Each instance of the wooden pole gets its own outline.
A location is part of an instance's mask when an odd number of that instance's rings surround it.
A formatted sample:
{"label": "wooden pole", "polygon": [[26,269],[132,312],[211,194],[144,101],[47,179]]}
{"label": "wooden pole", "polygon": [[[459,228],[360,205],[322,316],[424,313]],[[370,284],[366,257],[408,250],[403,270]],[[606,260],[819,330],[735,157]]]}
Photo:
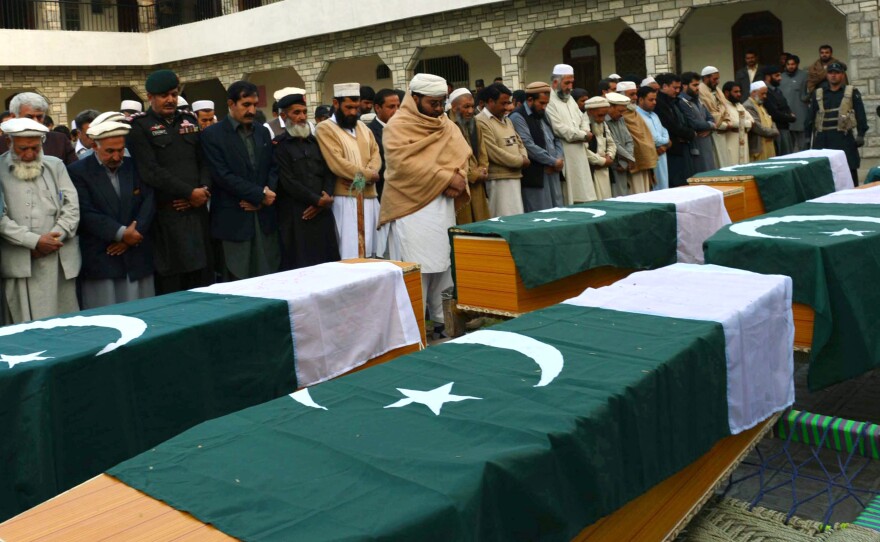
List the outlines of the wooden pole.
{"label": "wooden pole", "polygon": [[365,231],[364,208],[364,195],[362,190],[357,191],[357,222],[358,244],[358,258],[366,258],[365,241]]}

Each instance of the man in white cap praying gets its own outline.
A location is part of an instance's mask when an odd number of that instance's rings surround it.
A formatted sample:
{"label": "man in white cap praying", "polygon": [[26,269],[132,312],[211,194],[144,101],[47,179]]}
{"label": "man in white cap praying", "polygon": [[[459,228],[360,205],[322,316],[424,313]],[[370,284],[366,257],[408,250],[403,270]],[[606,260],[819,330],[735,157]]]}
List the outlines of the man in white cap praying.
{"label": "man in white cap praying", "polygon": [[522,170],[530,165],[526,149],[506,113],[511,105],[512,93],[507,87],[500,83],[495,83],[484,89],[483,96],[486,101],[485,107],[477,117],[477,126],[489,160],[486,188],[489,195],[489,204],[490,214],[494,217],[516,215],[524,212],[521,188]]}
{"label": "man in white cap praying", "polygon": [[609,104],[609,108],[606,122],[616,146],[617,154],[613,163],[610,168],[612,194],[616,197],[628,195],[630,183],[630,169],[635,165],[634,146],[634,141],[626,126],[626,122],[623,116],[630,104],[630,100],[624,95],[614,92],[610,92],[604,96]]}
{"label": "man in white cap praying", "polygon": [[120,105],[120,111],[125,117],[127,119],[131,118],[135,114],[143,112],[143,105],[140,101],[132,100],[123,100]]}
{"label": "man in white cap praying", "polygon": [[421,264],[423,296],[436,337],[443,336],[445,328],[441,292],[452,286],[450,248],[448,229],[455,225],[456,210],[468,202],[468,163],[472,149],[460,130],[444,113],[448,85],[442,77],[422,73],[414,77],[398,111],[389,121],[383,132],[386,167],[380,224],[388,231],[388,254],[392,259],[414,262]]}
{"label": "man in white cap praying", "polygon": [[155,296],[152,245],[149,239],[149,232],[155,213],[154,193],[151,187],[142,182],[132,160],[125,157],[125,139],[131,128],[118,113],[105,113],[92,121],[87,131],[94,144],[94,154],[77,161],[67,169],[78,194],[81,211],[81,219],[78,231],[83,264],[80,275],[82,308],[88,309]]}
{"label": "man in white cap praying", "polygon": [[563,143],[564,161],[563,175],[565,179],[564,196],[566,204],[593,201],[597,199],[588,161],[587,146],[593,135],[590,131],[589,117],[581,112],[571,93],[574,83],[574,71],[570,65],[560,64],[554,67],[551,82],[552,91],[546,113],[554,132]]}
{"label": "man in white cap praying", "polygon": [[715,160],[717,167],[725,167],[737,164],[735,158],[730,155],[727,140],[727,134],[736,131],[731,119],[729,105],[719,85],[720,77],[719,70],[713,66],[706,66],[701,70],[700,75],[701,80],[698,87],[699,99],[713,117],[715,125],[715,130],[712,135],[712,142],[715,155]]}
{"label": "man in white cap praying", "polygon": [[509,116],[527,151],[531,164],[523,170],[522,187],[522,197],[525,212],[534,212],[564,205],[561,186],[560,173],[564,167],[564,155],[561,141],[555,136],[545,114],[552,90],[546,82],[532,82],[525,88],[526,100]]}
{"label": "man in white cap praying", "polygon": [[641,81],[640,87],[649,87],[655,90],[660,91],[660,86],[653,76],[648,76]]}
{"label": "man in white cap praying", "polygon": [[764,106],[764,101],[767,95],[768,89],[764,81],[756,81],[750,84],[750,96],[743,105],[745,109],[751,116],[753,120],[752,128],[749,134],[749,147],[750,159],[754,162],[768,159],[776,156],[774,141],[780,133]]}
{"label": "man in white cap praying", "polygon": [[491,219],[485,183],[488,179],[488,157],[475,120],[475,103],[474,96],[468,88],[458,88],[451,93],[448,102],[450,108],[447,114],[452,121],[457,125],[465,139],[471,147],[471,155],[469,159],[467,176],[470,199],[468,203],[456,210],[456,224],[466,224]]}
{"label": "man in white cap praying", "polygon": [[319,123],[315,134],[325,161],[336,177],[332,206],[336,224],[338,241],[341,259],[359,258],[357,190],[363,190],[364,257],[372,257],[377,254],[379,215],[380,207],[376,185],[382,163],[378,145],[372,132],[363,122],[359,121],[360,87],[358,83],[334,84],[333,113],[328,122]]}
{"label": "man in white cap praying", "polygon": [[605,119],[610,109],[610,104],[605,97],[597,96],[586,101],[585,108],[591,122],[591,130],[594,135],[588,146],[588,158],[593,171],[593,180],[598,200],[603,200],[612,197],[610,170],[617,153],[616,145]]}
{"label": "man in white cap praying", "polygon": [[650,191],[654,181],[654,170],[657,166],[658,154],[653,133],[642,115],[637,112],[637,98],[638,90],[634,82],[628,81],[621,81],[618,85],[618,91],[631,101],[623,112],[623,117],[627,129],[633,140],[633,154],[635,161],[629,168],[629,187],[630,193],[642,193]]}
{"label": "man in white cap praying", "polygon": [[80,220],[79,199],[64,164],[60,159],[43,155],[42,145],[48,130],[43,124],[28,118],[15,118],[3,122],[0,128],[9,140],[10,151],[0,157],[0,185],[5,206],[0,219],[0,275],[3,279],[5,307],[2,320],[7,324],[24,322],[79,310],[75,283],[81,267],[81,259],[76,231]]}
{"label": "man in white cap praying", "polygon": [[192,107],[193,112],[197,118],[200,129],[204,131],[207,127],[216,123],[215,108],[214,102],[210,100],[198,100],[193,102]]}

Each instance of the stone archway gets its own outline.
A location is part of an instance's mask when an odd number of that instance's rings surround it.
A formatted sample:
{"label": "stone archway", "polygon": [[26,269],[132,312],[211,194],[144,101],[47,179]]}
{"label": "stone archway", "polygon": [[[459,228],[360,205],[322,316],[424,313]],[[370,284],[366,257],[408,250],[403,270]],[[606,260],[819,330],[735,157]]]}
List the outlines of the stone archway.
{"label": "stone archway", "polygon": [[[503,77],[501,58],[482,39],[471,40],[421,48],[413,58],[411,67],[414,73],[421,71],[429,72],[443,77],[455,87],[475,88],[475,80],[483,79],[485,85],[490,85],[496,77]],[[510,86],[512,82],[505,80],[504,84]]]}
{"label": "stone archway", "polygon": [[[260,103],[259,107],[270,121],[273,118],[271,108],[274,101],[273,94],[280,89],[288,87],[293,87],[306,88],[303,78],[295,68],[291,67],[284,67],[275,69],[251,72],[243,78],[253,83],[260,89]],[[223,107],[223,115],[225,116],[227,108],[225,104],[225,94],[224,92]],[[219,113],[217,118],[222,118]]]}

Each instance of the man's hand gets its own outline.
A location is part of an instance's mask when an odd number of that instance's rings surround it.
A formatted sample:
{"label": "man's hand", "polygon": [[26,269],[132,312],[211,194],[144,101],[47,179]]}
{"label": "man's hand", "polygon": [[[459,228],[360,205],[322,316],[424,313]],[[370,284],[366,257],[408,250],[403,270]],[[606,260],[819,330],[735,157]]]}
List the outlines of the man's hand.
{"label": "man's hand", "polygon": [[667,150],[667,147],[665,146],[659,146],[661,147],[657,147],[657,150],[658,156],[665,154]]}
{"label": "man's hand", "polygon": [[480,170],[477,180],[479,182],[484,182],[489,179],[488,178],[488,168],[484,167],[483,166]]}
{"label": "man's hand", "polygon": [[195,188],[188,199],[188,202],[191,207],[197,208],[205,205],[210,197],[210,192],[205,188]]}
{"label": "man's hand", "polygon": [[37,243],[36,250],[43,255],[47,255],[60,249],[64,244],[58,239],[63,234],[60,232],[48,232],[48,233],[41,235]]}
{"label": "man's hand", "polygon": [[857,147],[863,147],[865,143],[865,139],[863,135],[857,135],[855,138],[855,143]]}
{"label": "man's hand", "polygon": [[378,182],[380,179],[379,173],[377,172],[373,172],[370,178],[370,181],[373,182]]}
{"label": "man's hand", "polygon": [[522,164],[522,169],[528,168],[529,167],[531,162],[530,161],[528,158],[529,157],[523,157]]}
{"label": "man's hand", "polygon": [[113,256],[117,256],[121,255],[126,252],[129,247],[129,245],[124,242],[114,242],[109,245],[106,251],[107,254]]}
{"label": "man's hand", "polygon": [[445,193],[449,197],[457,197],[466,190],[467,182],[464,176],[456,170],[451,179]]}
{"label": "man's hand", "polygon": [[593,136],[592,132],[587,132],[586,136],[585,137],[584,142],[587,143],[592,140]]}
{"label": "man's hand", "polygon": [[272,206],[276,198],[276,193],[267,187],[264,187],[263,194],[264,192],[264,197],[262,201],[262,206]]}
{"label": "man's hand", "polygon": [[177,211],[184,211],[193,208],[188,199],[177,199],[172,201],[172,208]]}
{"label": "man's hand", "polygon": [[320,214],[324,209],[324,207],[314,205],[310,205],[304,212],[302,216],[302,220],[310,220],[314,218]]}
{"label": "man's hand", "polygon": [[138,232],[136,228],[138,222],[134,221],[123,231],[122,242],[129,246],[138,246],[143,240],[143,235]]}
{"label": "man's hand", "polygon": [[703,138],[709,136],[711,133],[712,132],[708,130],[706,131],[697,132],[697,136],[701,138]]}
{"label": "man's hand", "polygon": [[564,167],[564,160],[560,158],[561,159],[557,159],[553,167],[554,167],[555,171],[562,171]]}
{"label": "man's hand", "polygon": [[262,208],[262,204],[255,206],[245,200],[240,200],[239,204],[242,209],[248,212],[254,212],[259,210]]}
{"label": "man's hand", "polygon": [[608,167],[613,164],[613,160],[610,156],[606,155],[605,158],[605,163],[603,167]]}
{"label": "man's hand", "polygon": [[321,196],[319,200],[316,205],[322,208],[327,208],[332,206],[333,201],[333,197],[329,195],[326,191],[322,191]]}

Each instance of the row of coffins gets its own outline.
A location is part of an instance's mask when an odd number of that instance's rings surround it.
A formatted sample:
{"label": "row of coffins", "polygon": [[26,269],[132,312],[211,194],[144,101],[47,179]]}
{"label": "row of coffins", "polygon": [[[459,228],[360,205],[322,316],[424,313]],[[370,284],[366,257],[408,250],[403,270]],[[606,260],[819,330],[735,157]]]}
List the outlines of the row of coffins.
{"label": "row of coffins", "polygon": [[[761,435],[772,418],[794,400],[791,301],[792,279],[714,266],[676,264],[652,271],[638,272],[613,284],[458,339],[201,424],[113,468],[108,473],[0,525],[0,536],[8,542],[52,538],[72,541],[119,537],[158,540],[571,540],[650,540],[658,528],[674,535],[686,516],[663,511],[670,499],[684,504],[688,492],[699,493],[687,508],[710,493],[717,481]],[[615,510],[622,512],[652,521],[616,519]],[[640,498],[655,486],[661,488],[661,497]]]}
{"label": "row of coffins", "polygon": [[328,264],[86,311],[70,315],[0,328],[0,518],[5,519],[58,494],[199,423],[291,393],[297,389],[418,349],[424,341],[421,280],[418,265],[381,262]]}

